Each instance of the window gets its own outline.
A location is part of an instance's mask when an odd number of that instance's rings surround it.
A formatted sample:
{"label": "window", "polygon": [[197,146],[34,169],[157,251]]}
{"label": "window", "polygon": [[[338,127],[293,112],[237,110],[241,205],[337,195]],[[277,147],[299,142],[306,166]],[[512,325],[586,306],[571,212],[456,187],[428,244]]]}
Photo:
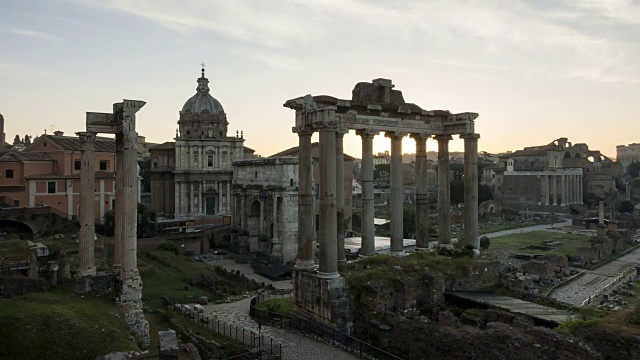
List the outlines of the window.
{"label": "window", "polygon": [[256,180],[258,177],[258,173],[259,172],[255,171],[255,176]]}
{"label": "window", "polygon": [[79,160],[75,160],[74,163],[74,169],[77,170],[81,170],[81,161]]}
{"label": "window", "polygon": [[47,193],[52,194],[56,193],[56,182],[54,181],[49,181],[51,182],[47,182]]}
{"label": "window", "polygon": [[207,156],[207,163],[208,167],[212,167],[213,165],[213,157],[214,156],[211,155]]}
{"label": "window", "polygon": [[5,174],[6,176],[6,178],[13,178],[14,176],[14,171],[11,169],[7,169]]}
{"label": "window", "polygon": [[104,171],[108,170],[108,161],[105,161],[103,160],[99,162],[99,170]]}

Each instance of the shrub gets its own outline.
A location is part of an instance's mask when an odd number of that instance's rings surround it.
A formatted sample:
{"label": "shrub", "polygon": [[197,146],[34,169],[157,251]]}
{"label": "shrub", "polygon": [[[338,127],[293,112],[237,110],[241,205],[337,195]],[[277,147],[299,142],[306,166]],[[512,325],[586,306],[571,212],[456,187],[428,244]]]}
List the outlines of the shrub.
{"label": "shrub", "polygon": [[161,251],[168,251],[172,252],[176,255],[179,255],[179,249],[175,244],[169,243],[163,243],[159,245],[158,249]]}

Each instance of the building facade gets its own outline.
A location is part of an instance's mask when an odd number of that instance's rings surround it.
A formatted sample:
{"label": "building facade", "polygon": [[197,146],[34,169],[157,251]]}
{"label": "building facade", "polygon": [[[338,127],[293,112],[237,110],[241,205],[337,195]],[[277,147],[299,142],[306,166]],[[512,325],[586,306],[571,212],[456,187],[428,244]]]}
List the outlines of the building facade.
{"label": "building facade", "polygon": [[201,77],[197,79],[196,94],[187,100],[179,114],[178,127],[176,133],[175,142],[168,142],[149,149],[151,156],[151,200],[152,208],[164,217],[181,218],[189,218],[210,215],[231,213],[232,162],[253,156],[253,150],[245,147],[243,136],[227,136],[229,122],[220,102],[210,95],[209,80],[205,77],[203,68]]}
{"label": "building facade", "polygon": [[576,204],[584,204],[586,194],[602,198],[615,189],[615,179],[622,175],[622,167],[596,150],[590,150],[585,143],[571,144],[567,138],[560,138],[546,145],[529,147],[514,152],[501,155],[497,165],[487,169],[483,177],[486,183],[493,187],[495,199],[500,202],[501,206],[519,209],[541,207],[548,207],[540,210],[557,211],[552,208]]}
{"label": "building facade", "polygon": [[[30,146],[22,151],[10,150],[0,154],[0,201],[4,206],[21,207],[50,206],[55,213],[70,220],[76,220],[80,212],[80,178],[82,145],[78,137],[64,136],[63,132],[57,131],[52,135],[42,135],[36,138]],[[102,224],[105,212],[113,208],[115,199],[115,139],[98,137],[95,141],[95,153],[94,158],[96,183],[95,190],[95,220]]]}
{"label": "building facade", "polygon": [[628,145],[620,145],[616,146],[616,161],[622,165],[626,174],[627,167],[632,163],[635,162],[640,162],[640,143],[633,143]]}

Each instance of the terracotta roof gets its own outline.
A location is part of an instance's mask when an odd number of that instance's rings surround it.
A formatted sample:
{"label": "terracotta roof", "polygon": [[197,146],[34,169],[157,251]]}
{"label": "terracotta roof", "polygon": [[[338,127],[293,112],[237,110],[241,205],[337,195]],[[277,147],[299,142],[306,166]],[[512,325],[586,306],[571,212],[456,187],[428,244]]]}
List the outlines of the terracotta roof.
{"label": "terracotta roof", "polygon": [[[298,146],[296,146],[280,152],[269,156],[269,158],[275,157],[290,156],[297,156],[298,154]],[[345,153],[344,156],[346,161],[347,160],[354,160],[355,158]],[[319,142],[315,142],[311,144],[312,151],[315,148],[319,147]],[[319,157],[315,157],[313,158],[317,158]]]}
{"label": "terracotta roof", "polygon": [[0,161],[54,161],[47,153],[41,152],[24,152],[12,151],[8,151],[0,154]]}
{"label": "terracotta roof", "polygon": [[165,142],[163,143],[149,148],[150,152],[152,150],[154,150],[175,149],[175,142]]}
{"label": "terracotta roof", "polygon": [[[74,174],[64,175],[52,173],[48,174],[39,174],[28,176],[27,175],[26,179],[80,179],[80,174]],[[116,175],[114,172],[102,171],[95,171],[95,179],[116,179]]]}
{"label": "terracotta roof", "polygon": [[[47,140],[55,144],[64,150],[69,150],[78,151],[82,150],[82,146],[79,137],[75,136],[61,136],[51,135],[45,134],[47,135],[42,135],[38,138],[37,142]],[[106,152],[115,153],[115,138],[100,137],[96,137],[95,144],[95,152]],[[25,151],[25,152],[29,151],[29,146]],[[35,139],[32,145],[36,143]]]}

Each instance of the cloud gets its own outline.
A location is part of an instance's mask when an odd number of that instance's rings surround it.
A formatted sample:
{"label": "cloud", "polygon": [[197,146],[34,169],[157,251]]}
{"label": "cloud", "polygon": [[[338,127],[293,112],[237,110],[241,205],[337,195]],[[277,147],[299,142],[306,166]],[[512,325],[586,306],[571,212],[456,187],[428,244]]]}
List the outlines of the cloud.
{"label": "cloud", "polygon": [[52,41],[58,41],[62,39],[53,35],[49,34],[28,29],[12,27],[0,27],[0,32],[29,37],[43,40]]}
{"label": "cloud", "polygon": [[[628,79],[631,83],[640,79],[640,73],[632,59],[640,55],[639,47],[615,36],[615,29],[623,24],[640,22],[640,6],[624,0],[561,1],[542,4],[521,0],[471,1],[447,0],[390,2],[371,0],[267,1],[208,1],[186,0],[179,2],[168,0],[70,0],[87,7],[121,13],[148,20],[185,37],[197,36],[205,42],[207,34],[214,33],[231,40],[228,46],[236,53],[275,68],[298,68],[302,65],[294,53],[313,50],[315,59],[329,52],[340,52],[354,56],[367,51],[408,53],[413,57],[434,56],[437,62],[478,72],[485,70],[511,70],[524,74],[536,72],[555,78],[580,77],[591,80]],[[587,31],[587,26],[603,16],[610,20],[607,24],[597,23],[613,30],[600,33]],[[394,66],[399,66],[403,59],[399,56]]]}

